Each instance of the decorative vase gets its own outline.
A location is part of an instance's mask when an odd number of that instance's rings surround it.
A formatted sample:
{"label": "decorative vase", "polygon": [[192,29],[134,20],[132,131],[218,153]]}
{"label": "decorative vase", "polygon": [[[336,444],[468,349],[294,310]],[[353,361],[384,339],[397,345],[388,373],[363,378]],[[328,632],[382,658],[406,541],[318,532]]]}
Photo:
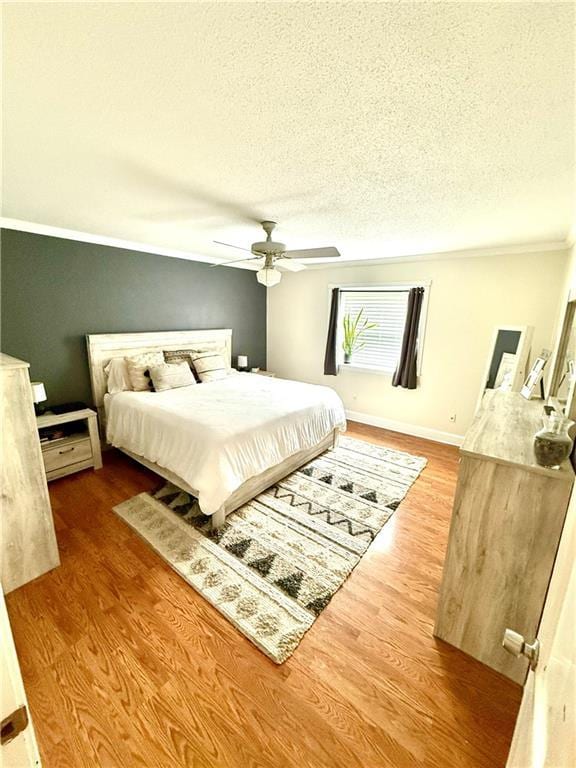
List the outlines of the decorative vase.
{"label": "decorative vase", "polygon": [[544,467],[558,469],[564,460],[568,458],[571,453],[573,445],[573,440],[570,436],[568,430],[575,423],[556,411],[547,416],[543,417],[543,427],[534,437],[534,452],[537,463]]}
{"label": "decorative vase", "polygon": [[349,364],[351,361],[351,357],[352,357],[351,353],[346,353],[345,351],[344,356],[344,362],[345,364]]}

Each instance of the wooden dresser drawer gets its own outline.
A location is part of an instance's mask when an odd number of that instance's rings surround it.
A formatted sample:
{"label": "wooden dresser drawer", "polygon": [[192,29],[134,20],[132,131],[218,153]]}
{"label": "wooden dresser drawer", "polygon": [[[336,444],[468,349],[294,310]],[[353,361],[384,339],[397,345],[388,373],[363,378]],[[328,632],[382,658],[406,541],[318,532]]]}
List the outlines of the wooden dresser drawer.
{"label": "wooden dresser drawer", "polygon": [[84,439],[80,439],[73,442],[67,442],[58,446],[43,449],[43,455],[45,468],[47,473],[81,462],[92,460],[92,451],[90,439],[87,437]]}

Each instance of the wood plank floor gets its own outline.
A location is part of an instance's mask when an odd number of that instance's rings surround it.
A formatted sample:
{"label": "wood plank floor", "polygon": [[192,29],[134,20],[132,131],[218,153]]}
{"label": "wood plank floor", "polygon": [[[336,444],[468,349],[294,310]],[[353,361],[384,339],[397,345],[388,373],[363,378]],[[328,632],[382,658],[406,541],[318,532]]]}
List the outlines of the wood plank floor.
{"label": "wood plank floor", "polygon": [[104,470],[79,473],[49,484],[63,566],[8,595],[7,602],[45,768],[160,766],[167,767],[356,768],[423,766],[434,768],[489,768],[504,766],[522,689],[431,635],[457,471],[456,448],[350,423],[349,435],[428,457],[428,466],[340,591],[312,627],[293,656],[280,667],[272,663],[172,571],[110,510],[115,504],[157,484],[158,478],[116,452],[106,453]]}

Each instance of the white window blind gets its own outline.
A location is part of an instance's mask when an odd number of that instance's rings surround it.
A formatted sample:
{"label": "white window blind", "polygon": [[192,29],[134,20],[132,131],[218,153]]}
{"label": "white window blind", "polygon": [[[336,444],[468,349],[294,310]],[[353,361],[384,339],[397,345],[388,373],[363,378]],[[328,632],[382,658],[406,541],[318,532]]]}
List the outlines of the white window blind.
{"label": "white window blind", "polygon": [[[394,371],[399,360],[407,310],[408,290],[377,289],[373,290],[353,290],[343,289],[341,293],[339,326],[341,330],[344,315],[348,314],[354,319],[362,309],[363,311],[361,322],[365,320],[371,323],[375,323],[377,327],[362,334],[361,342],[365,345],[353,353],[352,365],[369,367],[389,371]],[[343,354],[340,341],[340,349],[341,361]]]}

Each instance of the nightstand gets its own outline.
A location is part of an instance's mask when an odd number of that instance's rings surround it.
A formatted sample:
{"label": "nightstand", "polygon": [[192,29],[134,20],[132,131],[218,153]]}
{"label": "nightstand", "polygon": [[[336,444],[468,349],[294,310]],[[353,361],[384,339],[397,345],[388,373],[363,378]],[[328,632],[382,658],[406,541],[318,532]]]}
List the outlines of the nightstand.
{"label": "nightstand", "polygon": [[87,408],[62,414],[46,413],[36,418],[38,430],[49,428],[56,429],[61,426],[66,434],[62,437],[41,442],[42,453],[47,479],[49,481],[88,468],[100,469],[102,465],[101,453],[96,412]]}

